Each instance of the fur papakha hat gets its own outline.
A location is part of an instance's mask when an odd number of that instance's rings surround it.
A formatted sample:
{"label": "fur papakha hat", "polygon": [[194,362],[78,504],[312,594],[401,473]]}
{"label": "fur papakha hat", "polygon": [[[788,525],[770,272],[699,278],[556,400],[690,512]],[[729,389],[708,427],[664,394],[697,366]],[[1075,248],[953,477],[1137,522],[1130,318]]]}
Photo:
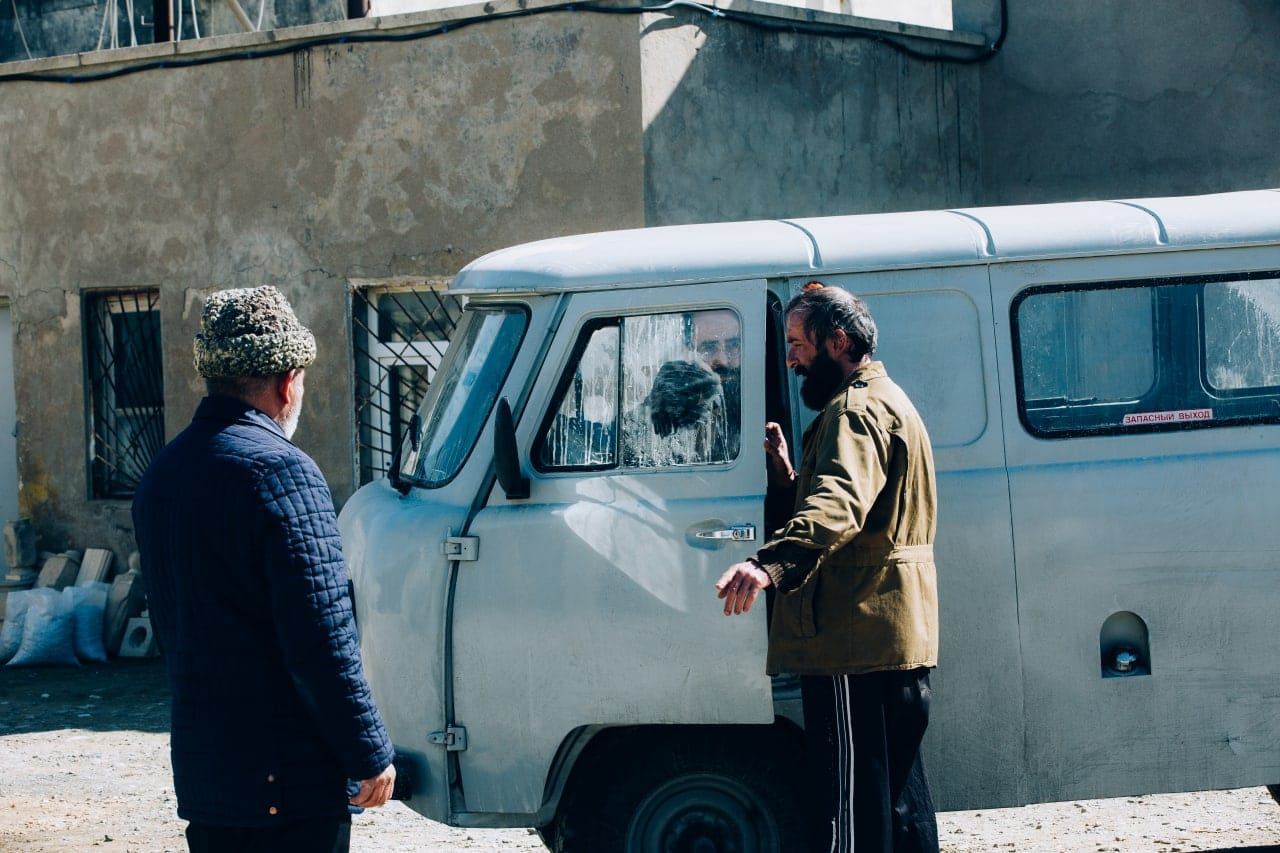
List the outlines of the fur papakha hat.
{"label": "fur papakha hat", "polygon": [[269,376],[308,366],[315,361],[317,350],[314,335],[299,322],[284,295],[272,285],[254,288],[228,289],[210,294],[203,308],[200,331],[194,340],[194,360],[197,371],[205,378],[221,378]]}

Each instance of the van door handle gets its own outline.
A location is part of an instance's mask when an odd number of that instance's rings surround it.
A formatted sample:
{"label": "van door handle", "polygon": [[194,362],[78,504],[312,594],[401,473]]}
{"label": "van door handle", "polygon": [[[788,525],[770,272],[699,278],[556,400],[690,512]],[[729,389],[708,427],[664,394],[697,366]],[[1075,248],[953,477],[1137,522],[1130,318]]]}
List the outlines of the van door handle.
{"label": "van door handle", "polygon": [[751,524],[733,524],[728,527],[696,532],[694,538],[712,540],[756,541],[756,527]]}

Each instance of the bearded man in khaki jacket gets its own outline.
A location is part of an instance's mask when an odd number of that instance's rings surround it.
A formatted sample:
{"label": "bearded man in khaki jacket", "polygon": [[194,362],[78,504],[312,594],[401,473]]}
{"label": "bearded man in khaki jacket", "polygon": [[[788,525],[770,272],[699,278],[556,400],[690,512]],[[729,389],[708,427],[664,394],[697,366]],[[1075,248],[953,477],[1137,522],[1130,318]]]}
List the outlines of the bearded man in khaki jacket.
{"label": "bearded man in khaki jacket", "polygon": [[748,612],[763,588],[774,587],[767,672],[801,674],[814,818],[814,849],[839,853],[897,853],[939,850],[934,809],[919,750],[927,724],[930,700],[929,669],[937,664],[938,634],[936,575],[932,552],[936,523],[936,492],[931,445],[924,424],[906,394],[888,378],[883,364],[870,360],[878,342],[876,326],[864,302],[844,290],[814,282],[787,305],[787,365],[804,379],[800,394],[807,407],[821,412],[804,435],[800,471],[793,470],[780,426],[765,425],[771,489],[794,489],[794,512],[755,556],[728,569],[716,585],[728,615]]}

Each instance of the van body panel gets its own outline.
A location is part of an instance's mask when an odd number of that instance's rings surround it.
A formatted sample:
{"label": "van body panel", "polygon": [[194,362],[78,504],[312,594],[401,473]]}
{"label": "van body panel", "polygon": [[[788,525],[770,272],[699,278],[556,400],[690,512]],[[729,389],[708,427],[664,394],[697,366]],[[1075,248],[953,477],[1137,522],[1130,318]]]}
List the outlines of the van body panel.
{"label": "van body panel", "polygon": [[683,282],[757,278],[816,267],[815,247],[804,230],[780,221],[757,221],[693,226],[670,226],[616,231],[538,241],[493,252],[466,266],[455,279],[450,292],[595,290],[652,284],[677,285]]}
{"label": "van body panel", "polygon": [[[542,805],[548,774],[560,744],[576,728],[596,725],[769,723],[774,719],[771,685],[763,666],[767,643],[764,599],[746,617],[724,618],[713,583],[729,565],[750,555],[761,544],[765,485],[764,450],[751,425],[764,422],[765,281],[666,288],[658,294],[631,291],[574,294],[516,430],[521,459],[528,459],[584,326],[598,318],[731,307],[740,315],[742,338],[742,443],[737,459],[728,463],[635,471],[621,468],[599,471],[541,472],[530,468],[530,498],[510,501],[496,484],[468,531],[480,540],[480,558],[460,573],[453,623],[457,722],[468,731],[468,748],[459,757],[467,811],[533,813]],[[697,539],[695,532],[737,523],[754,525],[756,541],[724,542]]]}
{"label": "van body panel", "polygon": [[[928,211],[910,214],[910,227],[905,227],[904,213],[870,214],[847,217],[823,217],[788,220],[810,234],[818,247],[822,270],[837,271],[902,266],[905,259],[917,265],[954,264],[961,260],[980,262],[988,256],[988,237],[980,223],[949,211]],[[921,232],[930,235],[927,241],[920,241]]]}
{"label": "van body panel", "polygon": [[1159,218],[1148,210],[1120,202],[1101,201],[1064,203],[1051,205],[1025,205],[957,210],[980,221],[991,235],[994,256],[1011,258],[1048,255],[1105,253],[1160,248],[1164,243]]}
{"label": "van body panel", "polygon": [[1127,203],[1143,207],[1158,216],[1170,247],[1189,247],[1230,243],[1274,242],[1277,238],[1276,203],[1280,198],[1280,189],[1212,195],[1131,200]]}
{"label": "van body panel", "polygon": [[[443,548],[446,537],[463,533],[476,495],[491,474],[494,418],[490,414],[455,476],[438,489],[413,488],[401,496],[384,478],[364,486],[344,505],[339,522],[349,566],[366,675],[397,752],[407,753],[426,772],[414,781],[413,797],[406,804],[428,818],[445,822],[452,811],[445,748],[428,740],[431,733],[445,730],[451,688],[446,648],[450,577],[459,565],[446,558]],[[516,398],[533,365],[552,320],[554,302],[549,298],[517,303],[503,301],[492,304],[512,305],[528,314],[528,327],[500,392]],[[447,375],[455,361],[466,356],[462,348],[450,346],[437,375]],[[465,314],[454,339],[462,340],[477,318],[474,312]],[[443,392],[442,383],[434,383],[424,404],[430,407]]]}
{"label": "van body panel", "polygon": [[[815,277],[865,296],[881,330],[880,358],[919,408],[934,441],[940,503],[937,554],[942,636],[926,762],[943,810],[1280,782],[1280,657],[1278,650],[1280,428],[1269,408],[1241,426],[1199,421],[1182,430],[1134,432],[1120,421],[1068,434],[1045,429],[1098,402],[1087,394],[1035,397],[1036,421],[1024,399],[1015,307],[1052,293],[1114,291],[1117,283],[1152,282],[1148,337],[1208,365],[1207,349],[1191,356],[1186,334],[1206,338],[1209,284],[1229,275],[1280,272],[1280,192],[1268,190],[1207,196],[672,227],[557,239],[492,253],[464,268],[451,288],[482,306],[525,298],[531,311],[527,335],[503,390],[515,405],[518,454],[532,487],[529,500],[509,500],[492,482],[493,416],[488,417],[473,454],[452,483],[400,497],[382,482],[364,487],[341,515],[370,683],[398,747],[428,762],[411,807],[434,819],[473,825],[511,825],[546,817],[550,767],[570,732],[610,725],[757,723],[772,719],[763,607],[744,619],[723,618],[709,586],[725,565],[754,551],[762,537],[763,455],[750,430],[763,419],[761,350],[753,350],[742,386],[742,452],[733,463],[640,472],[534,470],[531,449],[584,322],[613,315],[731,304],[741,317],[744,347],[764,346],[765,283],[783,300]],[[1106,625],[1141,624],[1146,669],[1120,677],[1107,670]],[[757,525],[758,540],[700,549],[688,535],[702,523],[748,521]],[[466,523],[480,543],[477,561],[447,564],[438,551],[444,534]],[[449,757],[425,738],[448,723],[466,727],[470,744]],[[1280,333],[1255,289],[1259,330],[1243,329],[1234,348],[1248,354],[1255,336]],[[1132,338],[1114,316],[1085,342],[1097,351]],[[798,405],[798,379],[787,372],[794,437],[814,415]],[[564,294],[565,321],[557,325],[544,293]],[[1194,301],[1177,296],[1182,278],[1199,276]],[[1264,404],[1280,399],[1275,386],[1248,391]],[[1241,398],[1226,394],[1220,411],[1241,412]],[[1280,276],[1256,275],[1250,281],[1274,288]],[[450,577],[457,581],[452,619],[447,604]],[[1051,350],[1064,328],[1036,340]]]}
{"label": "van body panel", "polygon": [[946,810],[1025,803],[1023,740],[1024,708],[1016,578],[1000,406],[1001,402],[988,269],[984,266],[966,267],[828,276],[823,281],[850,290],[866,300],[880,332],[876,358],[884,362],[891,378],[903,388],[919,410],[933,442],[939,510],[935,549],[940,607],[940,661],[931,677],[936,695],[925,746],[937,806]]}
{"label": "van body panel", "polygon": [[[1274,619],[1280,582],[1280,526],[1274,522],[1280,489],[1280,432],[1275,425],[1231,426],[1133,434],[1048,438],[1032,436],[1020,420],[1011,335],[1012,311],[1019,293],[1030,287],[1153,279],[1165,285],[1182,277],[1280,269],[1280,251],[1275,246],[1003,265],[991,269],[1003,374],[1010,376],[1003,414],[1007,436],[1025,676],[1028,797],[1033,802],[1265,784],[1279,779],[1280,659]],[[1149,674],[1105,678],[1099,632],[1110,615],[1126,612],[1138,616],[1149,630]]]}
{"label": "van body panel", "polygon": [[442,727],[445,677],[441,643],[446,616],[448,565],[440,546],[445,529],[459,529],[466,518],[466,506],[447,507],[435,502],[423,502],[418,495],[400,496],[384,478],[362,488],[346,504],[339,519],[344,549],[348,560],[365,673],[398,755],[406,751],[421,757],[409,805],[427,817],[443,821],[449,813],[444,750],[428,742],[429,733]]}
{"label": "van body panel", "polygon": [[922,211],[788,220],[675,226],[607,232],[551,239],[495,251],[470,263],[454,278],[451,293],[566,291],[618,287],[659,286],[763,277],[833,275],[847,272],[981,264],[1046,258],[1138,253],[1280,241],[1280,191],[1258,190],[1201,196]]}

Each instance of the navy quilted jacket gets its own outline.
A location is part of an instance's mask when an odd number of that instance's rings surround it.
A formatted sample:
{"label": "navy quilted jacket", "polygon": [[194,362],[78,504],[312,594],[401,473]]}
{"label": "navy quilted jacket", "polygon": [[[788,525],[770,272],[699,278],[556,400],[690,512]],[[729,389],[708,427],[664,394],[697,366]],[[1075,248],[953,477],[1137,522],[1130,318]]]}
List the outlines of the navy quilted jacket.
{"label": "navy quilted jacket", "polygon": [[374,777],[392,761],[393,751],[363,674],[332,496],[319,469],[264,412],[223,396],[203,399],[190,426],[156,456],[136,492],[133,514],[152,620],[164,653],[172,690],[171,752],[179,816],[190,821],[236,826],[266,826],[304,818],[346,814],[349,781]]}

